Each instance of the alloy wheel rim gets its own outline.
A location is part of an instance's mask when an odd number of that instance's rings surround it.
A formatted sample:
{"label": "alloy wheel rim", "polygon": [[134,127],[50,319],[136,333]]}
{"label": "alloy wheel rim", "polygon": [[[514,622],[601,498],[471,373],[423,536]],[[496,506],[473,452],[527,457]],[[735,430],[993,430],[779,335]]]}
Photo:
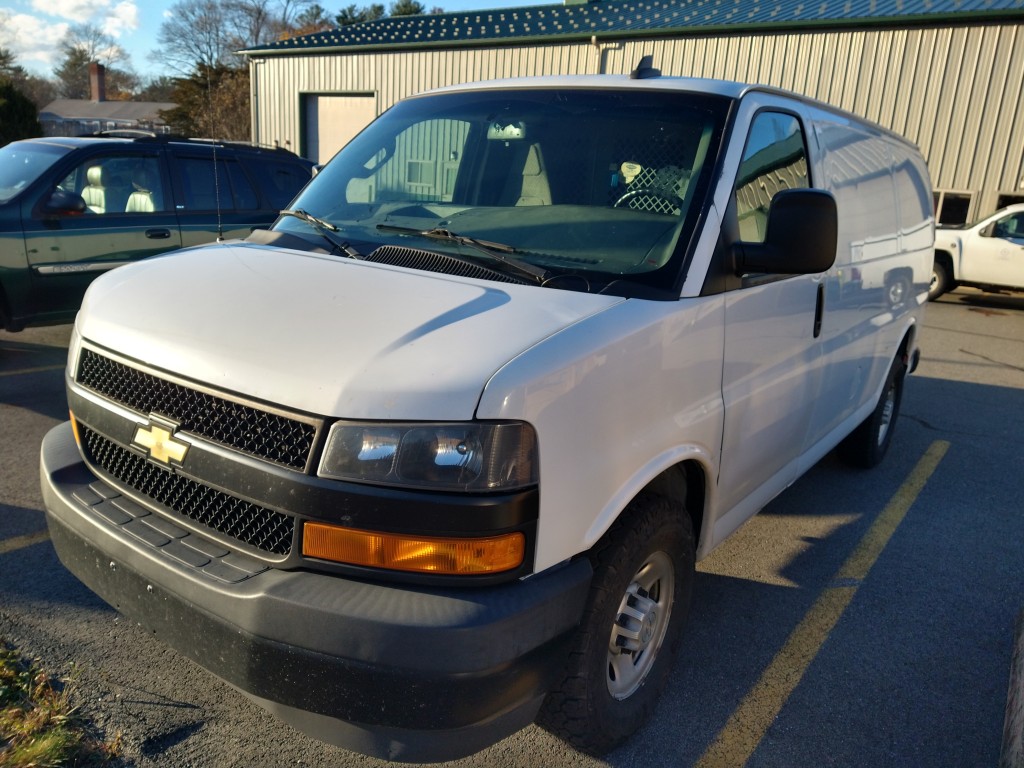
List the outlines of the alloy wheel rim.
{"label": "alloy wheel rim", "polygon": [[674,566],[668,554],[660,551],[650,555],[632,578],[619,604],[609,638],[606,678],[609,692],[616,700],[624,700],[640,688],[652,668],[669,626],[674,592]]}

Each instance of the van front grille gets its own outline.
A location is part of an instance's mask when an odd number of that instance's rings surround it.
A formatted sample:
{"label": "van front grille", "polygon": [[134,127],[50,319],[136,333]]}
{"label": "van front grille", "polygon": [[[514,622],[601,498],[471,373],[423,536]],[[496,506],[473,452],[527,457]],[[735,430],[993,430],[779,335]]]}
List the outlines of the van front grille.
{"label": "van front grille", "polygon": [[101,469],[120,484],[172,511],[218,532],[270,554],[284,556],[291,552],[295,521],[290,516],[235,497],[178,474],[160,468],[139,455],[111,441],[79,423],[83,448],[87,459],[93,466]]}
{"label": "van front grille", "polygon": [[77,383],[121,405],[144,415],[156,413],[180,424],[180,429],[233,449],[283,466],[302,471],[306,469],[316,436],[316,427],[312,424],[163,379],[106,357],[85,347],[81,353],[76,379]]}

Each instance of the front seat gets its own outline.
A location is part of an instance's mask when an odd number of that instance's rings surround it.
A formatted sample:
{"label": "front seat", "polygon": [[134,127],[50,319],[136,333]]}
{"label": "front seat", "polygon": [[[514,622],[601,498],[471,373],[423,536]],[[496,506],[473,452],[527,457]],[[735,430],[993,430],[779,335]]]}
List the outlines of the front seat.
{"label": "front seat", "polygon": [[154,212],[156,208],[153,198],[153,186],[151,174],[144,170],[140,170],[134,175],[132,183],[133,190],[128,199],[125,210],[127,212]]}
{"label": "front seat", "polygon": [[97,214],[101,214],[105,213],[106,205],[106,191],[103,185],[102,174],[102,167],[97,165],[88,168],[86,172],[87,185],[82,190],[81,195],[90,211]]}
{"label": "front seat", "polygon": [[530,146],[522,173],[522,185],[520,195],[516,203],[517,206],[552,205],[550,188],[539,145],[534,144]]}

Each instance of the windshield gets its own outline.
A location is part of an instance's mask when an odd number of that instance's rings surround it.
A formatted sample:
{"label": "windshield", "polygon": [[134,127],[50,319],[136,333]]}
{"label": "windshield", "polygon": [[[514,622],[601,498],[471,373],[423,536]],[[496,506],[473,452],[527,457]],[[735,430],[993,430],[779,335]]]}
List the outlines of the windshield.
{"label": "windshield", "polygon": [[17,195],[70,150],[64,147],[26,142],[15,142],[0,148],[0,204],[6,203]]}
{"label": "windshield", "polygon": [[[495,246],[504,259],[496,258],[486,267],[506,271],[514,261],[519,275],[530,265],[539,267],[540,283],[566,277],[557,286],[594,291],[622,279],[666,290],[679,280],[682,262],[706,194],[729,103],[728,99],[677,92],[645,90],[570,90],[538,89],[478,91],[424,96],[399,103],[344,147],[292,204],[292,208],[337,228],[333,236],[369,255],[381,244],[428,250],[487,262],[487,248]],[[279,220],[273,229],[315,239],[309,219],[293,215]]]}

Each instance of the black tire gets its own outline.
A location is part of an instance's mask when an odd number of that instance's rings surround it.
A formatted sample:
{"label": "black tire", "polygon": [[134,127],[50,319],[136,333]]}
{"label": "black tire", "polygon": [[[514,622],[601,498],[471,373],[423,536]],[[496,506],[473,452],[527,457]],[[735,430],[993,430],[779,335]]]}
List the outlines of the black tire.
{"label": "black tire", "polygon": [[595,572],[588,601],[561,685],[549,693],[537,718],[539,724],[578,749],[593,755],[603,755],[633,734],[650,716],[672,668],[690,605],[694,575],[695,549],[692,523],[684,508],[663,497],[643,496],[633,502],[622,517],[595,548],[591,555]]}
{"label": "black tire", "polygon": [[888,372],[884,388],[873,412],[839,446],[839,455],[848,464],[865,469],[874,467],[882,461],[891,443],[896,420],[899,413],[906,371],[902,350],[893,362]]}
{"label": "black tire", "polygon": [[931,302],[952,288],[951,279],[948,269],[936,259],[933,263],[933,268],[928,293],[928,298]]}

